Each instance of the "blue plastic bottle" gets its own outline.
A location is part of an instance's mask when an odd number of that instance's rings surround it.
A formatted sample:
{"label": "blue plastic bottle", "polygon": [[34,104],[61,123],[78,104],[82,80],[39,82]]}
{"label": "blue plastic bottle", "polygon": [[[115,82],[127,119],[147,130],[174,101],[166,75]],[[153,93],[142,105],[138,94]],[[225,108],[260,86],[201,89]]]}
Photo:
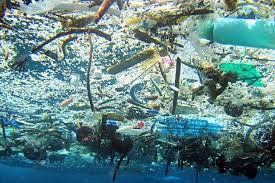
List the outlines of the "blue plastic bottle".
{"label": "blue plastic bottle", "polygon": [[215,42],[222,44],[227,44],[239,46],[243,46],[261,48],[275,49],[275,21],[262,20],[256,19],[248,19],[226,18],[221,18],[214,21],[207,21],[200,24],[197,28],[199,34],[201,38],[204,38],[209,40]]}

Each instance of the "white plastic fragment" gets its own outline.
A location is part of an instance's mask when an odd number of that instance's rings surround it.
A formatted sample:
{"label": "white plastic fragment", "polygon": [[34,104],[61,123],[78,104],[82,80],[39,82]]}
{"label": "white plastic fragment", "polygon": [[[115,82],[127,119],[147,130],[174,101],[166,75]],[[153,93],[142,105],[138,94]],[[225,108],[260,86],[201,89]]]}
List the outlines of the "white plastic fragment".
{"label": "white plastic fragment", "polygon": [[[28,5],[22,4],[20,5],[20,9],[21,11],[30,15],[47,13],[50,12],[81,12],[86,11],[95,12],[98,10],[99,6],[97,6],[89,7],[91,6],[87,3],[75,3],[74,0],[48,0],[46,1],[41,1],[35,2],[37,1],[32,1],[32,3]],[[110,8],[109,9],[106,13],[109,14],[117,16],[120,16],[120,11],[116,9]]]}

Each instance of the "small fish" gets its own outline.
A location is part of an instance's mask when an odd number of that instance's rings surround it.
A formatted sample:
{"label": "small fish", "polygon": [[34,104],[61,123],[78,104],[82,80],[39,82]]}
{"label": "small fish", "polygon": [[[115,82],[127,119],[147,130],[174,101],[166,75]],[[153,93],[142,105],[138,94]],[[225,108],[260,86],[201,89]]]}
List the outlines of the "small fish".
{"label": "small fish", "polygon": [[159,114],[159,110],[154,109],[150,109],[146,111],[149,115],[154,116],[158,115]]}
{"label": "small fish", "polygon": [[170,59],[169,56],[166,56],[161,58],[161,63],[165,64],[163,65],[169,65],[167,66],[171,67],[175,66],[175,61]]}

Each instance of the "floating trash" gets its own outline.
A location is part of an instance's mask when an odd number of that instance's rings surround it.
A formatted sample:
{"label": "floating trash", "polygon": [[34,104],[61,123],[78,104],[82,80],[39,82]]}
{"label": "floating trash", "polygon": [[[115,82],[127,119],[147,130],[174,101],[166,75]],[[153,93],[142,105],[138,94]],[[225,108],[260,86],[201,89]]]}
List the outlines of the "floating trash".
{"label": "floating trash", "polygon": [[172,135],[180,137],[196,137],[208,135],[215,135],[219,134],[222,130],[223,126],[214,121],[215,122],[209,122],[209,121],[205,119],[187,118],[177,118],[174,116],[163,116],[156,119],[156,123],[162,124],[156,128],[163,135]]}
{"label": "floating trash", "polygon": [[249,85],[260,87],[261,87],[265,86],[262,80],[265,77],[257,70],[256,66],[248,64],[244,64],[228,63],[222,63],[224,64],[220,64],[219,66],[222,71],[227,73],[231,72],[232,73],[236,73],[238,76],[238,80],[246,82]]}
{"label": "floating trash", "polygon": [[253,47],[260,48],[264,48],[275,49],[274,41],[275,37],[274,35],[275,31],[275,25],[274,21],[263,20],[249,19],[225,18],[219,18],[218,20],[210,21],[204,24],[199,28],[202,37],[215,42],[223,44],[228,44],[233,45]]}
{"label": "floating trash", "polygon": [[202,1],[162,0],[134,0],[130,1],[116,0],[0,0],[0,120],[1,124],[0,137],[0,162],[14,167],[24,166],[39,170],[43,168],[83,174],[92,173],[97,176],[101,172],[105,175],[109,175],[112,167],[112,176],[105,177],[111,181],[123,182],[122,172],[132,171],[137,176],[143,172],[159,175],[167,175],[168,179],[181,172],[176,170],[176,166],[183,171],[189,168],[195,169],[194,182],[206,182],[203,170],[207,169],[212,172],[227,173],[252,179],[257,178],[256,182],[270,182],[274,180],[262,180],[266,175],[265,171],[272,172],[275,164],[274,153],[275,138],[274,111],[274,84],[275,80],[274,49],[274,2],[266,0],[257,1],[247,0]]}

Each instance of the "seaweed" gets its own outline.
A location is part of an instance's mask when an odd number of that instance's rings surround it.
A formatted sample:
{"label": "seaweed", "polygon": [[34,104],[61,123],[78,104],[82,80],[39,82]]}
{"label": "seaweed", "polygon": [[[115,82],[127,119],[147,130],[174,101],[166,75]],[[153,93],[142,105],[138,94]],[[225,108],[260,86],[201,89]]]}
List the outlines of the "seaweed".
{"label": "seaweed", "polygon": [[134,34],[134,37],[146,43],[154,43],[158,45],[165,46],[166,48],[166,45],[162,43],[162,42],[155,38],[154,38],[151,36],[146,32],[136,28],[137,29],[134,29],[132,30]]}
{"label": "seaweed", "polygon": [[[112,180],[115,181],[120,165],[123,160],[132,149],[133,147],[133,141],[130,136],[120,136],[116,135],[115,137],[111,139],[112,143],[112,148],[113,154],[112,152],[112,157],[111,161],[113,161],[114,157],[114,153],[117,152],[120,154],[120,158],[116,165],[113,173],[113,177]],[[127,166],[129,163],[129,157],[126,163]]]}

